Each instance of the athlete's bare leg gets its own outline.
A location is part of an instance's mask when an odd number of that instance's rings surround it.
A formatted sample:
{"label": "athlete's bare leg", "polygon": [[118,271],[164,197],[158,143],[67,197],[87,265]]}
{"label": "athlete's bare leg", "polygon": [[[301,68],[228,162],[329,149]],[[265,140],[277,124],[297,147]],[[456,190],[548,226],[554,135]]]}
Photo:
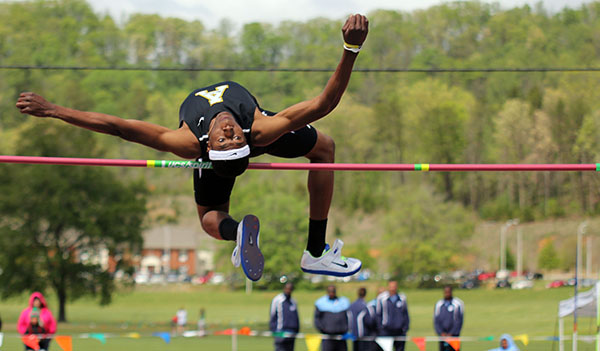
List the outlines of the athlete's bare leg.
{"label": "athlete's bare leg", "polygon": [[[308,177],[308,187],[310,202],[310,218],[314,220],[320,220],[327,219],[333,194],[334,180],[334,171],[318,171],[310,170]],[[317,142],[313,148],[305,157],[309,159],[311,163],[333,163],[335,160],[335,143],[331,137],[321,132],[317,131]]]}
{"label": "athlete's bare leg", "polygon": [[221,205],[215,206],[205,206],[197,205],[197,209],[201,224],[203,229],[210,235],[215,238],[219,240],[223,240],[219,231],[219,225],[223,219],[231,218],[228,213],[229,209],[229,202]]}
{"label": "athlete's bare leg", "polygon": [[[335,240],[329,250],[325,250],[325,234],[328,215],[333,193],[334,171],[310,171],[308,178],[308,187],[310,199],[310,216],[307,249],[304,253],[301,260],[301,268],[305,273],[339,276],[347,276],[352,275],[359,271],[362,265],[361,261],[354,258],[341,256],[343,244],[342,240]],[[335,159],[335,144],[332,138],[322,133],[318,132],[317,142],[312,150],[305,156],[313,163],[333,163]]]}

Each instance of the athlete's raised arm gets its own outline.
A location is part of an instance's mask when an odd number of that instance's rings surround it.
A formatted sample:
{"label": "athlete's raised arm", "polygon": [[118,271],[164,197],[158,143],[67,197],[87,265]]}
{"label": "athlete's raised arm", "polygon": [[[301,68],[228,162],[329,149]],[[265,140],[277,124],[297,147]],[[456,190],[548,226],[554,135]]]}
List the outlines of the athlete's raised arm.
{"label": "athlete's raised arm", "polygon": [[342,57],[336,69],[321,94],[312,99],[301,102],[283,110],[273,117],[267,119],[258,117],[253,125],[254,141],[257,145],[269,144],[284,133],[296,130],[329,114],[338,104],[347,87],[355,60],[368,32],[368,21],[365,16],[357,14],[349,17],[342,28],[344,47]]}
{"label": "athlete's raised arm", "polygon": [[41,96],[30,92],[20,94],[16,106],[21,113],[28,114],[38,117],[50,117],[60,119],[70,124],[98,132],[117,136],[129,141],[135,142],[162,151],[171,152],[183,158],[195,158],[199,156],[200,145],[185,123],[181,128],[174,130],[161,126],[143,121],[127,119],[101,113],[80,111],[50,103]]}

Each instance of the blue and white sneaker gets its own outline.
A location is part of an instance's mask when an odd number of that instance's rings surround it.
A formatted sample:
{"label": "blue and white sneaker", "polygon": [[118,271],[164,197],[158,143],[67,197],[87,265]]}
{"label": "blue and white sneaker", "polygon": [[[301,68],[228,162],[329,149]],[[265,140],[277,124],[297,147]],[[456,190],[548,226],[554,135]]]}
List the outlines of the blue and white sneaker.
{"label": "blue and white sneaker", "polygon": [[342,277],[353,275],[361,269],[362,263],[361,261],[355,258],[347,258],[341,255],[341,251],[344,244],[341,240],[337,239],[334,243],[332,248],[327,247],[322,255],[316,258],[311,255],[310,252],[305,250],[301,260],[301,268],[305,273],[328,275]]}
{"label": "blue and white sneaker", "polygon": [[236,246],[233,251],[231,259],[232,263],[236,267],[242,266],[243,271],[250,280],[255,281],[259,280],[262,275],[264,267],[264,258],[259,247],[259,221],[257,217],[253,215],[248,215],[239,223],[237,233]]}

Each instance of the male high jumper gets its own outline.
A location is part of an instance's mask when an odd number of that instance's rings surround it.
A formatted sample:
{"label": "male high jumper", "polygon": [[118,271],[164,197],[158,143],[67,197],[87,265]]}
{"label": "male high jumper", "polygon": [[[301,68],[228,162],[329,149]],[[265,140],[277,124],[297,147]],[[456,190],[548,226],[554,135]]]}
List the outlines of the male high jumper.
{"label": "male high jumper", "polygon": [[[262,109],[255,98],[242,86],[234,82],[222,82],[195,90],[182,103],[179,115],[179,128],[175,130],[143,121],[126,119],[100,113],[79,111],[50,103],[40,96],[31,92],[21,93],[16,105],[20,112],[38,117],[53,117],[74,125],[97,132],[113,135],[188,159],[210,159],[214,169],[200,171],[194,169],[194,188],[198,214],[204,230],[215,239],[237,241],[232,256],[233,265],[242,267],[249,279],[256,281],[263,275],[264,259],[259,248],[259,222],[256,216],[248,215],[239,223],[229,216],[230,195],[236,178],[246,170],[250,157],[266,154],[287,158],[305,157],[314,163],[334,163],[335,144],[331,137],[316,130],[309,124],[329,114],[338,104],[348,84],[354,63],[368,32],[368,21],[365,16],[356,14],[349,17],[343,26],[344,50],[339,64],[320,95],[275,113]],[[338,276],[348,276],[360,271],[361,260],[341,256],[342,242],[337,239],[331,249],[325,242],[327,219],[333,193],[334,171],[310,171],[308,177],[310,208],[308,243],[301,260],[301,268],[304,272]]]}

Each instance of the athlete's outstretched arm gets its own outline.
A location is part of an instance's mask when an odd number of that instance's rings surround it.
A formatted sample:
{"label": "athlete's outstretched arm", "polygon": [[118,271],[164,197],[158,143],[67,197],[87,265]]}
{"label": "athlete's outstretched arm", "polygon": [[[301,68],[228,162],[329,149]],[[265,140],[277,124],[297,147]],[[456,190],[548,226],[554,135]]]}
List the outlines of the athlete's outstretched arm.
{"label": "athlete's outstretched arm", "polygon": [[[301,102],[283,110],[272,118],[255,120],[253,127],[255,134],[254,138],[257,145],[268,144],[286,132],[296,130],[329,114],[338,104],[348,84],[356,58],[359,53],[344,49],[341,59],[334,73],[319,96],[309,100]],[[368,21],[366,17],[358,14],[349,17],[343,26],[342,31],[345,44],[352,46],[361,47],[368,33]]]}
{"label": "athlete's outstretched arm", "polygon": [[199,145],[194,136],[186,125],[176,130],[172,130],[165,127],[142,121],[137,120],[123,119],[115,116],[94,112],[86,112],[68,108],[50,103],[42,97],[30,92],[20,94],[16,106],[21,112],[38,117],[50,117],[60,119],[70,124],[98,132],[117,136],[129,141],[145,145],[161,151],[171,152],[183,158],[194,158],[199,156]]}

